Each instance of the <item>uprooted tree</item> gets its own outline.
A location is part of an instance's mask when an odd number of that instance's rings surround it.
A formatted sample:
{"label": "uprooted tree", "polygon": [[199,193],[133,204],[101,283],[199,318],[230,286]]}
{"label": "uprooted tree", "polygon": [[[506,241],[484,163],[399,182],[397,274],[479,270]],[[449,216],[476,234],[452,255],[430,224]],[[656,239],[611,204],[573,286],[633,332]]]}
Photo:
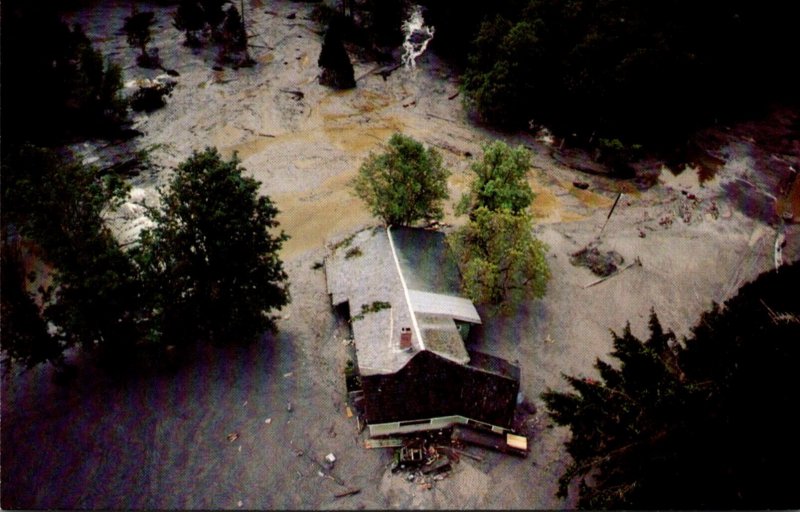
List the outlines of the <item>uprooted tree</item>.
{"label": "uprooted tree", "polygon": [[418,141],[399,133],[391,135],[386,152],[379,154],[371,153],[362,165],[352,183],[355,194],[365,202],[375,216],[381,219],[388,225],[408,225],[423,219],[440,219],[443,215],[443,201],[448,198],[447,179],[450,173],[443,165],[440,153],[434,148],[426,148]]}
{"label": "uprooted tree", "polygon": [[565,446],[574,460],[561,477],[559,494],[566,497],[569,484],[578,479],[578,506],[593,509],[798,509],[800,499],[794,489],[794,472],[786,470],[800,458],[800,442],[796,434],[794,407],[800,388],[795,372],[800,353],[800,304],[796,290],[800,279],[800,263],[766,273],[742,287],[735,297],[703,314],[689,337],[680,344],[673,333],[664,330],[653,312],[650,317],[650,337],[644,342],[634,337],[628,325],[621,335],[613,334],[614,351],[610,354],[619,362],[613,365],[597,359],[598,379],[564,376],[572,389],[568,393],[548,390],[543,396],[552,419],[573,431]]}
{"label": "uprooted tree", "polygon": [[474,211],[468,224],[447,236],[448,244],[456,257],[462,276],[462,285],[467,296],[475,302],[499,305],[506,312],[515,303],[526,296],[543,297],[550,275],[546,257],[547,246],[532,235],[531,228],[531,217],[525,213],[514,213],[506,209],[493,211],[483,206]]}

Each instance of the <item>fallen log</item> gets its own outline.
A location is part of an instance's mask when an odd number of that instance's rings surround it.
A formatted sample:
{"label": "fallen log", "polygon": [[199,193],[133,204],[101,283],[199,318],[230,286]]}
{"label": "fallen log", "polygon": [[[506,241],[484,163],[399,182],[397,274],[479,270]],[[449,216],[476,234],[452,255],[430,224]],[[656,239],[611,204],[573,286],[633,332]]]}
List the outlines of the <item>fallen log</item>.
{"label": "fallen log", "polygon": [[434,114],[428,113],[424,114],[428,117],[430,117],[438,119],[452,123],[457,124],[458,122],[454,120],[440,116]]}
{"label": "fallen log", "polygon": [[295,100],[299,101],[303,99],[304,98],[304,94],[303,92],[299,90],[279,89],[282,92],[289,94],[291,94]]}
{"label": "fallen log", "polygon": [[349,490],[337,493],[334,494],[334,498],[340,498],[360,493],[360,489],[349,489]]}
{"label": "fallen log", "polygon": [[398,69],[403,64],[397,64],[390,66],[376,66],[371,69],[358,77],[354,80],[357,82],[367,76],[374,74],[378,74],[382,76],[386,80],[391,73]]}
{"label": "fallen log", "polygon": [[636,265],[642,266],[640,259],[637,257],[634,262],[631,263],[625,267],[621,269],[616,272],[602,278],[588,284],[584,286],[584,289],[594,286],[603,282],[615,276]]}

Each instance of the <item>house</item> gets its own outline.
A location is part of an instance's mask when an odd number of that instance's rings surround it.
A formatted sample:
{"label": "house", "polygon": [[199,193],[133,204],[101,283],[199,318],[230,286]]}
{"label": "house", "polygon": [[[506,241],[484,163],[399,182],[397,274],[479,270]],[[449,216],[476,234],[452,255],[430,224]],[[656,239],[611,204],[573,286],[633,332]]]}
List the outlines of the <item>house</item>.
{"label": "house", "polygon": [[472,325],[481,324],[481,318],[471,301],[459,295],[459,270],[448,250],[442,233],[423,229],[391,227],[365,230],[335,245],[326,260],[326,279],[333,306],[350,318],[355,349],[355,361],[363,393],[363,412],[372,436],[377,436],[449,427],[456,423],[477,426],[500,433],[509,432],[519,390],[520,369],[500,358],[467,349],[465,345]]}

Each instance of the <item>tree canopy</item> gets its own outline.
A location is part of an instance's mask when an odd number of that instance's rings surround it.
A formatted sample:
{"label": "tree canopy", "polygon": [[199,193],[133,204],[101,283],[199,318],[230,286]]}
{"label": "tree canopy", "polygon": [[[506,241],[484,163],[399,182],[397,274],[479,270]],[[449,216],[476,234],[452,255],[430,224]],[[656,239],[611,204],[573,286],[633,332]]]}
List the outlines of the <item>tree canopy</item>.
{"label": "tree canopy", "polygon": [[132,15],[125,18],[123,29],[125,31],[128,44],[140,50],[140,54],[137,59],[137,63],[143,67],[158,67],[160,64],[159,59],[148,54],[146,46],[152,40],[151,27],[155,22],[155,13],[151,11],[134,12]]}
{"label": "tree canopy", "polygon": [[408,225],[422,219],[440,219],[443,215],[443,201],[449,197],[447,189],[447,179],[450,173],[443,165],[440,153],[434,148],[424,148],[422,144],[412,138],[396,132],[390,139],[386,151],[380,154],[371,153],[367,159],[361,166],[352,184],[356,195],[365,201],[373,214],[389,225]]}
{"label": "tree canopy", "polygon": [[[43,310],[43,320],[52,324],[47,340],[38,332],[41,346],[25,346],[26,337],[3,337],[3,347],[11,357],[29,366],[45,361],[58,362],[64,350],[75,345],[99,351],[104,355],[122,354],[131,348],[137,337],[136,319],[137,314],[138,282],[134,267],[103,222],[102,214],[125,195],[127,188],[116,177],[100,174],[98,170],[47,150],[26,146],[17,153],[8,155],[3,162],[3,233],[13,232],[12,241],[4,239],[4,249],[17,254],[23,240],[31,242],[41,250],[42,257],[52,268],[52,283],[43,286],[38,294]],[[14,279],[11,272],[9,298],[17,299],[16,311],[30,315],[30,308],[24,304],[29,293],[24,282]],[[9,270],[15,265],[19,274],[21,258],[5,261]]]}
{"label": "tree canopy", "polygon": [[566,495],[567,485],[575,478],[579,478],[579,505],[584,508],[677,509],[796,509],[800,502],[793,488],[794,473],[786,470],[799,459],[800,445],[794,426],[794,403],[799,391],[795,368],[800,352],[800,298],[796,292],[800,277],[800,263],[766,273],[741,288],[735,297],[703,314],[689,337],[680,344],[671,332],[663,330],[654,311],[650,320],[650,337],[644,342],[633,336],[629,328],[613,336],[615,365],[597,359],[600,380],[566,376],[571,392],[548,391],[543,395],[549,413],[558,424],[570,426],[573,434],[565,446],[574,460],[562,476],[560,494]]}
{"label": "tree canopy", "polygon": [[71,138],[102,134],[106,136],[118,133],[127,116],[125,103],[120,94],[122,87],[121,68],[106,59],[95,49],[78,24],[71,28],[62,22],[50,2],[23,2],[19,0],[9,0],[2,3],[1,23],[3,83],[0,92],[2,116],[3,154],[18,149],[18,145],[26,142],[49,145]]}
{"label": "tree canopy", "polygon": [[157,306],[151,336],[179,344],[192,343],[199,337],[216,341],[249,341],[265,330],[275,328],[270,313],[289,303],[289,293],[284,270],[278,252],[288,237],[281,231],[277,233],[277,209],[268,197],[258,195],[259,182],[242,174],[244,170],[236,156],[225,162],[215,148],[207,148],[201,152],[195,152],[176,168],[168,190],[162,194],[162,209],[151,212],[156,227],[143,233],[141,245],[136,255],[149,285],[149,300]]}
{"label": "tree canopy", "polygon": [[193,48],[202,47],[207,40],[219,44],[218,64],[231,63],[236,67],[253,65],[254,61],[249,57],[247,32],[244,22],[244,12],[240,12],[231,0],[180,0],[177,8],[173,17],[173,27],[185,32],[185,45]]}
{"label": "tree canopy", "polygon": [[506,310],[525,296],[543,297],[550,274],[546,258],[547,246],[531,234],[531,217],[525,213],[513,213],[506,209],[492,211],[482,205],[474,211],[468,224],[447,236],[448,243],[457,259],[462,276],[462,285],[467,296],[475,302],[500,305]]}
{"label": "tree canopy", "polygon": [[533,199],[533,194],[527,181],[530,165],[530,153],[522,145],[512,148],[502,141],[496,141],[483,147],[484,155],[482,159],[472,164],[471,169],[475,176],[470,186],[469,194],[463,197],[459,206],[459,212],[471,212],[480,207],[485,207],[490,210],[506,209],[514,213],[522,212],[529,207]]}
{"label": "tree canopy", "polygon": [[[271,313],[289,302],[287,278],[278,253],[287,236],[277,231],[276,208],[268,197],[258,195],[259,182],[243,175],[237,158],[225,162],[214,148],[196,153],[177,167],[169,188],[162,194],[162,207],[151,212],[155,227],[142,233],[138,245],[129,251],[123,249],[105,225],[103,214],[115,208],[125,196],[127,187],[119,180],[69,158],[27,145],[21,154],[12,154],[3,160],[3,268],[2,293],[4,357],[29,368],[43,362],[62,363],[64,351],[74,346],[101,357],[100,363],[123,369],[161,355],[165,346],[187,346],[204,339],[222,342],[249,341],[275,325]],[[23,260],[31,253],[39,254],[52,276],[37,290],[32,290]]]}
{"label": "tree canopy", "polygon": [[330,20],[321,46],[321,50],[318,59],[318,66],[322,68],[318,83],[338,89],[348,89],[356,87],[354,70],[343,41],[347,21],[341,15],[334,15]]}
{"label": "tree canopy", "polygon": [[196,0],[181,0],[176,10],[173,20],[174,27],[185,32],[186,35],[185,44],[190,47],[197,47],[201,46],[200,34],[206,25],[205,13],[201,4]]}
{"label": "tree canopy", "polygon": [[797,5],[770,0],[765,4],[745,0],[697,2],[687,1],[642,3],[634,0],[587,1],[529,0],[481,5],[475,9],[461,9],[457,1],[431,2],[435,19],[447,12],[447,24],[460,26],[437,34],[437,42],[458,49],[472,40],[473,44],[462,80],[466,102],[487,122],[512,127],[527,126],[531,120],[564,134],[577,133],[583,142],[595,136],[621,140],[626,147],[639,142],[653,147],[681,141],[697,127],[731,116],[747,115],[755,107],[784,99],[797,100],[796,69],[788,64],[794,56],[792,48],[796,48],[790,21],[797,18]]}

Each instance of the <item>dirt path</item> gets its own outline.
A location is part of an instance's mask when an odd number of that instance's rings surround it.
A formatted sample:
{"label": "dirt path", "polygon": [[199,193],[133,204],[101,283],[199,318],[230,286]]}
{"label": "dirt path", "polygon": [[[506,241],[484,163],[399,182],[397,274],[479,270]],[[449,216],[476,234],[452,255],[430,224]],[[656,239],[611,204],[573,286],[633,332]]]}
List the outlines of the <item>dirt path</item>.
{"label": "dirt path", "polygon": [[[5,378],[2,387],[2,503],[4,508],[198,509],[331,508],[565,508],[575,503],[555,498],[558,476],[568,462],[562,444],[569,432],[550,424],[537,397],[548,387],[562,387],[561,373],[591,375],[595,357],[605,357],[612,345],[608,329],[620,330],[630,320],[634,334],[644,335],[650,307],[654,307],[665,325],[683,335],[712,300],[724,301],[744,282],[771,267],[776,228],[740,212],[743,198],[729,196],[730,184],[752,172],[746,146],[732,145],[719,178],[701,186],[688,175],[645,191],[601,177],[581,175],[552,161],[548,146],[525,133],[505,139],[533,148],[536,234],[547,243],[553,276],[546,298],[521,305],[513,316],[502,317],[483,307],[485,342],[481,349],[520,362],[523,394],[541,410],[523,420],[533,453],[525,460],[484,452],[485,461],[466,464],[431,492],[387,474],[389,452],[360,448],[354,419],[345,417],[342,372],[346,357],[343,328],[331,314],[323,271],[311,268],[324,257],[324,242],[375,222],[346,186],[365,156],[399,130],[440,149],[453,174],[449,184],[453,203],[467,185],[470,160],[480,155],[480,144],[500,136],[469,123],[458,100],[447,100],[456,90],[453,74],[433,56],[424,57],[416,72],[398,70],[387,79],[368,74],[374,65],[356,63],[357,90],[335,93],[315,83],[320,39],[308,17],[309,5],[287,1],[249,2],[248,18],[258,67],[245,70],[212,71],[212,56],[180,46],[181,37],[168,22],[172,8],[154,6],[161,28],[154,41],[166,66],[181,73],[167,107],[137,120],[142,146],[159,145],[155,156],[166,169],[207,144],[228,154],[237,151],[245,166],[279,206],[281,227],[292,237],[283,250],[294,300],[282,313],[278,334],[249,347],[201,350],[192,361],[173,375],[146,375],[120,386],[88,372],[69,388],[53,384],[47,367]],[[126,2],[106,2],[100,7],[74,15],[104,52],[125,64],[126,80],[150,74],[131,66],[136,56],[116,31],[130,8]],[[602,233],[600,249],[618,251],[628,264],[638,258],[642,263],[596,286],[585,288],[596,276],[569,263],[569,255],[599,236],[608,210],[620,190],[626,193]],[[136,178],[137,193],[151,201],[166,173]],[[800,258],[797,224],[786,227],[785,261]],[[330,451],[338,457],[331,478],[320,476],[318,463]],[[342,489],[336,478],[362,492],[339,500],[332,495]],[[575,179],[589,183],[588,191],[572,186]],[[449,205],[446,221],[458,224]]]}

